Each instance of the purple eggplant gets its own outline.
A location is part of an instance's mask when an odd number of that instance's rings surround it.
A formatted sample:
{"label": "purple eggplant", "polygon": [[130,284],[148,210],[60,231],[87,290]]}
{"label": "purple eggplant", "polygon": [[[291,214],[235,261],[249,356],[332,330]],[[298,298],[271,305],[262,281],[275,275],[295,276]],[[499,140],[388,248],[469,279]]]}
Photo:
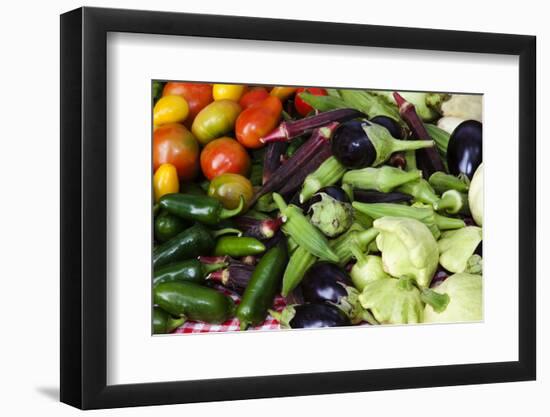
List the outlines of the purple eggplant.
{"label": "purple eggplant", "polygon": [[410,203],[413,197],[407,194],[395,191],[386,193],[378,191],[372,190],[363,190],[357,189],[353,191],[354,201],[365,203],[399,203],[403,202]]}
{"label": "purple eggplant", "polygon": [[347,315],[339,308],[333,305],[326,303],[311,303],[309,304],[297,305],[293,307],[295,311],[294,317],[289,322],[289,328],[315,328],[334,327],[347,326],[351,325],[351,322]]}
{"label": "purple eggplant", "polygon": [[334,263],[324,262],[318,262],[308,269],[301,283],[302,293],[305,301],[313,303],[326,301],[338,304],[342,298],[348,296],[348,292],[345,286],[351,286],[352,282],[346,271]]}
{"label": "purple eggplant", "polygon": [[447,162],[450,173],[456,176],[462,173],[471,179],[482,160],[482,124],[474,120],[466,120],[458,125],[454,130],[449,140],[447,150]]}
{"label": "purple eggplant", "polygon": [[328,195],[338,201],[345,203],[351,203],[350,199],[346,193],[341,187],[337,186],[329,186],[320,189],[314,196],[304,203],[301,206],[304,213],[307,213],[312,205],[321,201],[320,193],[324,193]]}
{"label": "purple eggplant", "polygon": [[401,151],[431,148],[434,144],[432,140],[399,140],[394,138],[385,127],[365,120],[353,120],[341,124],[335,131],[332,140],[332,152],[335,158],[344,166],[348,168],[356,169],[380,165],[389,159],[393,153]]}
{"label": "purple eggplant", "polygon": [[386,128],[394,138],[399,139],[406,139],[406,132],[398,122],[394,119],[387,116],[380,115],[370,119],[371,122],[382,126]]}

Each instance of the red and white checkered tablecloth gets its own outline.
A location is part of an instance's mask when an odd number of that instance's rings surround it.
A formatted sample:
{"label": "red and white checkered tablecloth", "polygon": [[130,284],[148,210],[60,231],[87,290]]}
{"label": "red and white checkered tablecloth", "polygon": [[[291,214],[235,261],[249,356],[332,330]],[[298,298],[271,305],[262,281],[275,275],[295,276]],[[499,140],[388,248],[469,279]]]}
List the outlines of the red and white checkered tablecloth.
{"label": "red and white checkered tablecloth", "polygon": [[[203,333],[238,331],[240,330],[238,318],[233,318],[221,324],[210,324],[201,322],[187,321],[173,332],[175,334]],[[276,330],[280,329],[279,322],[270,315],[269,314],[264,323],[256,327],[252,327],[247,330]],[[276,296],[272,309],[278,311],[283,310],[286,305],[285,299],[281,296]],[[229,296],[234,300],[236,304],[240,304],[240,296],[236,293],[220,286],[217,289]]]}

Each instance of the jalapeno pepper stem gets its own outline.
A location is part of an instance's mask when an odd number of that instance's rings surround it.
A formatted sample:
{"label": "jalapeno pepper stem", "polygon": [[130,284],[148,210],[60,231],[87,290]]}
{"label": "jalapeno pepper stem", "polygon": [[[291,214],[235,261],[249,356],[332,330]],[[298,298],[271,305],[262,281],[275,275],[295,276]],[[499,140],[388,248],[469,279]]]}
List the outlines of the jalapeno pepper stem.
{"label": "jalapeno pepper stem", "polygon": [[219,218],[223,220],[237,215],[240,214],[244,207],[245,201],[244,202],[244,198],[241,194],[239,201],[239,204],[237,208],[233,209],[227,209],[223,208],[221,209]]}
{"label": "jalapeno pepper stem", "polygon": [[187,320],[185,316],[181,316],[177,318],[176,318],[171,315],[169,315],[166,327],[169,328],[176,329],[185,323],[186,319]]}
{"label": "jalapeno pepper stem", "polygon": [[234,233],[241,237],[242,233],[240,230],[233,228],[223,228],[225,229],[220,229],[212,232],[213,237],[216,238],[223,235],[228,234]]}

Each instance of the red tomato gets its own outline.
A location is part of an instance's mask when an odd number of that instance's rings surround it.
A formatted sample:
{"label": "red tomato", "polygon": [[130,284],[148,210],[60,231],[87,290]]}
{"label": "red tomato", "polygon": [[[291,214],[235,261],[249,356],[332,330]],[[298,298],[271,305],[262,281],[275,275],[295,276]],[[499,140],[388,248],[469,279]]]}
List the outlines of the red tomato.
{"label": "red tomato", "polygon": [[262,147],[263,143],[260,142],[260,138],[266,135],[274,129],[277,125],[281,116],[282,110],[282,106],[281,101],[276,97],[270,96],[260,102],[252,105],[245,110],[241,112],[237,119],[235,126],[235,133],[238,141],[245,147],[254,149]]}
{"label": "red tomato", "polygon": [[228,137],[223,137],[209,142],[202,151],[200,157],[200,163],[203,174],[210,180],[222,174],[227,173],[239,174],[245,176],[248,174],[251,163],[250,158],[246,150],[240,143],[233,139]]}
{"label": "red tomato", "polygon": [[300,115],[305,116],[314,109],[308,104],[300,98],[299,94],[304,91],[317,96],[325,96],[329,94],[324,88],[310,87],[305,88],[297,88],[296,93],[294,104],[297,111]]}
{"label": "red tomato", "polygon": [[212,84],[173,82],[167,82],[163,90],[163,96],[172,95],[176,95],[183,96],[187,102],[189,107],[189,113],[185,122],[188,127],[190,127],[195,116],[207,105],[213,101],[212,90]]}
{"label": "red tomato", "polygon": [[255,87],[244,94],[241,98],[239,102],[243,110],[248,108],[253,104],[259,103],[269,96],[268,92],[265,88],[261,87]]}
{"label": "red tomato", "polygon": [[178,123],[169,123],[161,126],[155,129],[153,135],[153,168],[155,172],[160,165],[167,163],[171,164],[176,168],[179,178],[183,180],[190,180],[194,179],[198,171],[199,163],[199,146],[197,141],[191,132],[184,126]]}

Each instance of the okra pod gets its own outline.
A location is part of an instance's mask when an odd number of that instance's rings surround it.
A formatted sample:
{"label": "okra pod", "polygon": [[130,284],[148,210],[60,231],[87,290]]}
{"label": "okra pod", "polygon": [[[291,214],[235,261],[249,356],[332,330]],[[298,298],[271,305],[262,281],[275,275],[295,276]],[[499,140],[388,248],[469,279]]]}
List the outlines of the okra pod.
{"label": "okra pod", "polygon": [[344,174],[342,181],[343,183],[352,185],[355,188],[380,191],[383,192],[389,192],[398,187],[408,182],[421,178],[422,174],[420,170],[406,172],[399,169],[387,166],[383,166],[378,168],[369,167],[357,170],[351,170]]}
{"label": "okra pod", "polygon": [[336,184],[342,178],[346,171],[346,168],[333,156],[331,156],[323,162],[316,170],[305,178],[300,194],[300,203],[303,203],[308,200],[318,191],[322,188]]}
{"label": "okra pod", "polygon": [[340,259],[340,265],[345,265],[353,258],[353,250],[358,250],[364,252],[372,241],[375,239],[378,234],[377,230],[373,228],[365,229],[355,222],[346,233],[331,241],[331,246]]}
{"label": "okra pod", "polygon": [[414,197],[415,201],[421,202],[427,204],[434,205],[439,199],[439,198],[433,189],[425,179],[421,178],[416,180],[408,182],[398,187],[396,190],[403,193],[408,194]]}
{"label": "okra pod", "polygon": [[252,237],[257,239],[264,240],[272,238],[280,228],[282,221],[280,218],[267,218],[262,220],[248,216],[248,212],[246,216],[240,216],[233,219],[236,226],[243,232],[243,236]]}
{"label": "okra pod", "polygon": [[[411,130],[415,138],[426,140],[433,140],[422,121],[416,112],[414,105],[408,102],[398,93],[394,91],[393,95],[399,109],[399,113]],[[435,172],[440,171],[445,172],[444,162],[436,148],[433,147],[429,148],[416,150],[417,164],[422,171],[426,179]]]}
{"label": "okra pod", "polygon": [[284,154],[285,154],[287,146],[286,143],[278,142],[267,144],[264,156],[263,169],[262,184],[265,184],[276,170],[281,166],[281,162]]}
{"label": "okra pod", "polygon": [[312,132],[314,129],[319,128],[334,122],[343,122],[357,118],[366,117],[363,113],[354,109],[346,108],[340,108],[335,110],[323,111],[322,113],[293,121],[285,121],[267,135],[260,139],[263,143],[280,142],[285,142],[302,135]]}
{"label": "okra pod", "polygon": [[291,256],[287,265],[283,276],[282,291],[282,296],[287,297],[296,287],[300,282],[309,268],[315,263],[317,258],[305,249],[299,246],[298,246]]}
{"label": "okra pod", "polygon": [[452,189],[463,193],[467,193],[469,189],[469,181],[467,177],[463,176],[462,178],[440,172],[436,172],[431,175],[428,181],[433,188],[440,194]]}
{"label": "okra pod", "polygon": [[330,247],[326,238],[316,227],[312,225],[299,208],[293,205],[287,205],[283,199],[279,194],[274,193],[273,197],[280,211],[283,218],[283,224],[282,229],[285,234],[291,236],[296,243],[314,255],[322,259],[334,262],[338,262],[339,258]]}
{"label": "okra pod", "polygon": [[232,261],[228,267],[224,269],[213,272],[206,277],[206,279],[213,282],[217,282],[226,287],[238,292],[242,292],[248,284],[252,276],[255,266],[236,261]]}
{"label": "okra pod", "polygon": [[250,204],[251,206],[262,196],[271,192],[278,191],[297,174],[320,152],[330,152],[330,137],[339,124],[335,122],[321,128],[316,129],[308,140],[298,149],[294,155],[283,164],[273,173],[269,179],[255,194]]}
{"label": "okra pod", "polygon": [[462,193],[456,190],[448,190],[442,194],[441,199],[434,205],[434,209],[439,211],[443,210],[449,213],[454,214],[460,213],[465,214],[469,213],[468,198],[467,194]]}

